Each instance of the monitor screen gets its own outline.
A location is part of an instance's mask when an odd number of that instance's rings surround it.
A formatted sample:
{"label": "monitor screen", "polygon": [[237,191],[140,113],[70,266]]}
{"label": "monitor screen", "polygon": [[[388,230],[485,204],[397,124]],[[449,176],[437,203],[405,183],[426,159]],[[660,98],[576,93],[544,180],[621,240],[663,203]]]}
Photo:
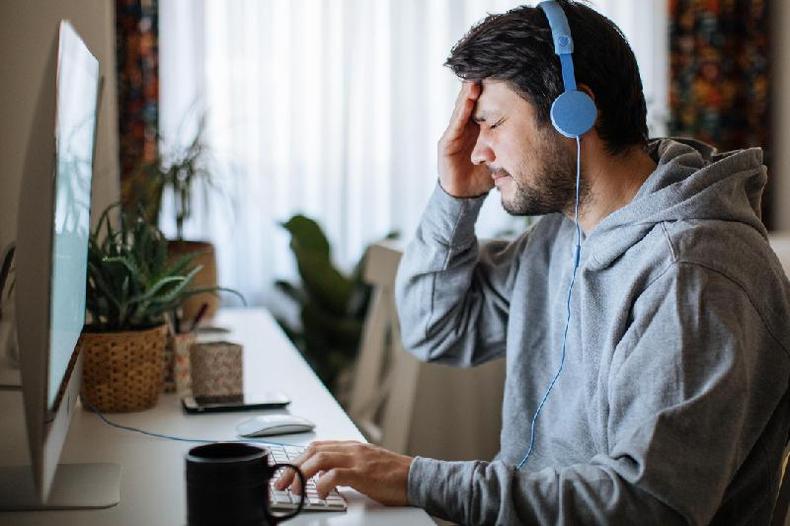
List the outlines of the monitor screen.
{"label": "monitor screen", "polygon": [[[85,302],[88,240],[90,227],[91,180],[93,161],[99,74],[97,61],[84,49],[84,44],[77,38],[61,34],[57,72],[57,89],[55,182],[50,309],[49,359],[47,408],[52,409],[85,321]],[[66,32],[74,32],[67,25]]]}

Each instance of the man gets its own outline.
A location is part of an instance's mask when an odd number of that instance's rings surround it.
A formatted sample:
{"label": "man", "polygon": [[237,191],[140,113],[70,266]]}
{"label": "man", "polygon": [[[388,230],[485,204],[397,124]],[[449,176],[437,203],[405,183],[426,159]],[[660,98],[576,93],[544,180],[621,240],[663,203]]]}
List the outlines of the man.
{"label": "man", "polygon": [[[450,462],[402,456],[369,445],[341,442],[315,442],[300,462],[306,476],[324,471],[317,487],[324,493],[336,485],[350,485],[386,504],[421,506],[434,515],[463,523],[766,524],[771,517],[790,420],[787,389],[790,376],[790,285],[768,244],[759,215],[760,196],[767,176],[759,148],[720,154],[699,142],[647,139],[645,102],[634,56],[616,26],[583,4],[561,1],[572,31],[577,83],[594,99],[598,114],[594,128],[582,136],[579,223],[582,230],[581,255],[570,300],[567,293],[574,274],[576,143],[554,131],[549,118],[550,104],[563,90],[558,57],[554,55],[549,27],[542,11],[528,6],[487,18],[456,45],[447,63],[464,81],[450,124],[439,143],[439,182],[398,271],[397,298],[405,347],[424,360],[469,366],[505,356],[507,368],[500,453],[493,462]],[[473,228],[484,197],[495,186],[510,214],[543,216],[536,226],[514,241],[478,244]],[[518,468],[532,442],[535,446],[525,464]],[[532,419],[543,397],[545,402],[532,427]]]}

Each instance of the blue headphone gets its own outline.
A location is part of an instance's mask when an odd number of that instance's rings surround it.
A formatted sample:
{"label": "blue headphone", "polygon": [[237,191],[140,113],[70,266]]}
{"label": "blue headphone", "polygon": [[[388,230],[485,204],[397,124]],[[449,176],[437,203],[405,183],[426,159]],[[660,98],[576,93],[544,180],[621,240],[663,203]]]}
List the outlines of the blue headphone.
{"label": "blue headphone", "polygon": [[597,110],[593,101],[587,94],[577,89],[572,56],[574,45],[566,15],[556,0],[548,0],[541,3],[537,6],[542,9],[547,17],[552,34],[555,52],[560,58],[563,82],[565,91],[552,103],[550,114],[552,123],[557,131],[563,135],[570,138],[579,137],[591,129],[595,122],[597,115]]}
{"label": "blue headphone", "polygon": [[575,215],[574,223],[576,228],[575,247],[573,258],[573,272],[567,295],[567,317],[563,334],[560,365],[532,416],[529,447],[516,469],[521,469],[530,457],[534,447],[537,419],[564,367],[566,352],[567,336],[570,324],[571,312],[571,297],[580,260],[581,246],[580,247],[581,232],[578,219],[580,193],[580,160],[581,152],[580,137],[592,128],[597,116],[597,110],[593,101],[586,93],[577,90],[572,59],[573,43],[567,19],[563,10],[556,0],[546,0],[537,5],[546,14],[552,33],[556,53],[560,59],[565,90],[552,104],[550,115],[553,126],[561,134],[569,138],[575,138],[577,149]]}

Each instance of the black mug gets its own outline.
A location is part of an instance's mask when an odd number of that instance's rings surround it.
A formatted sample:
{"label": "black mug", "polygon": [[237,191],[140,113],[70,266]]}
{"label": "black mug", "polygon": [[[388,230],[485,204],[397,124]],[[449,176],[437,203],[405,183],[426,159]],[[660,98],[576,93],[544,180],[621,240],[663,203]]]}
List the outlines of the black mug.
{"label": "black mug", "polygon": [[279,468],[289,467],[295,471],[304,489],[304,476],[299,468],[291,464],[269,464],[269,453],[268,449],[245,443],[219,442],[194,447],[186,454],[187,522],[189,526],[252,526],[275,525],[296,515],[303,509],[305,495],[303,491],[296,510],[282,515],[272,515],[269,509],[269,483]]}

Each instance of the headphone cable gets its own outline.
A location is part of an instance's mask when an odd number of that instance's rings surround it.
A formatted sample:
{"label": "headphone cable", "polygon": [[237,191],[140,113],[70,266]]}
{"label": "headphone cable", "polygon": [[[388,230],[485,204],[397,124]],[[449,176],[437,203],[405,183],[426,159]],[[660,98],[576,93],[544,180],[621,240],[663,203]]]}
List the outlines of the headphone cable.
{"label": "headphone cable", "polygon": [[531,423],[530,442],[528,450],[525,456],[518,464],[516,469],[519,470],[525,465],[533,450],[535,441],[535,432],[537,419],[548,397],[559,377],[563,369],[566,355],[566,346],[571,314],[571,299],[577,271],[580,260],[580,253],[581,231],[578,220],[580,193],[580,137],[576,136],[577,153],[576,174],[576,182],[575,203],[574,222],[576,227],[575,240],[576,240],[573,258],[574,265],[571,282],[568,290],[567,303],[567,314],[565,328],[563,334],[561,357],[560,365],[545,393],[533,416]]}

